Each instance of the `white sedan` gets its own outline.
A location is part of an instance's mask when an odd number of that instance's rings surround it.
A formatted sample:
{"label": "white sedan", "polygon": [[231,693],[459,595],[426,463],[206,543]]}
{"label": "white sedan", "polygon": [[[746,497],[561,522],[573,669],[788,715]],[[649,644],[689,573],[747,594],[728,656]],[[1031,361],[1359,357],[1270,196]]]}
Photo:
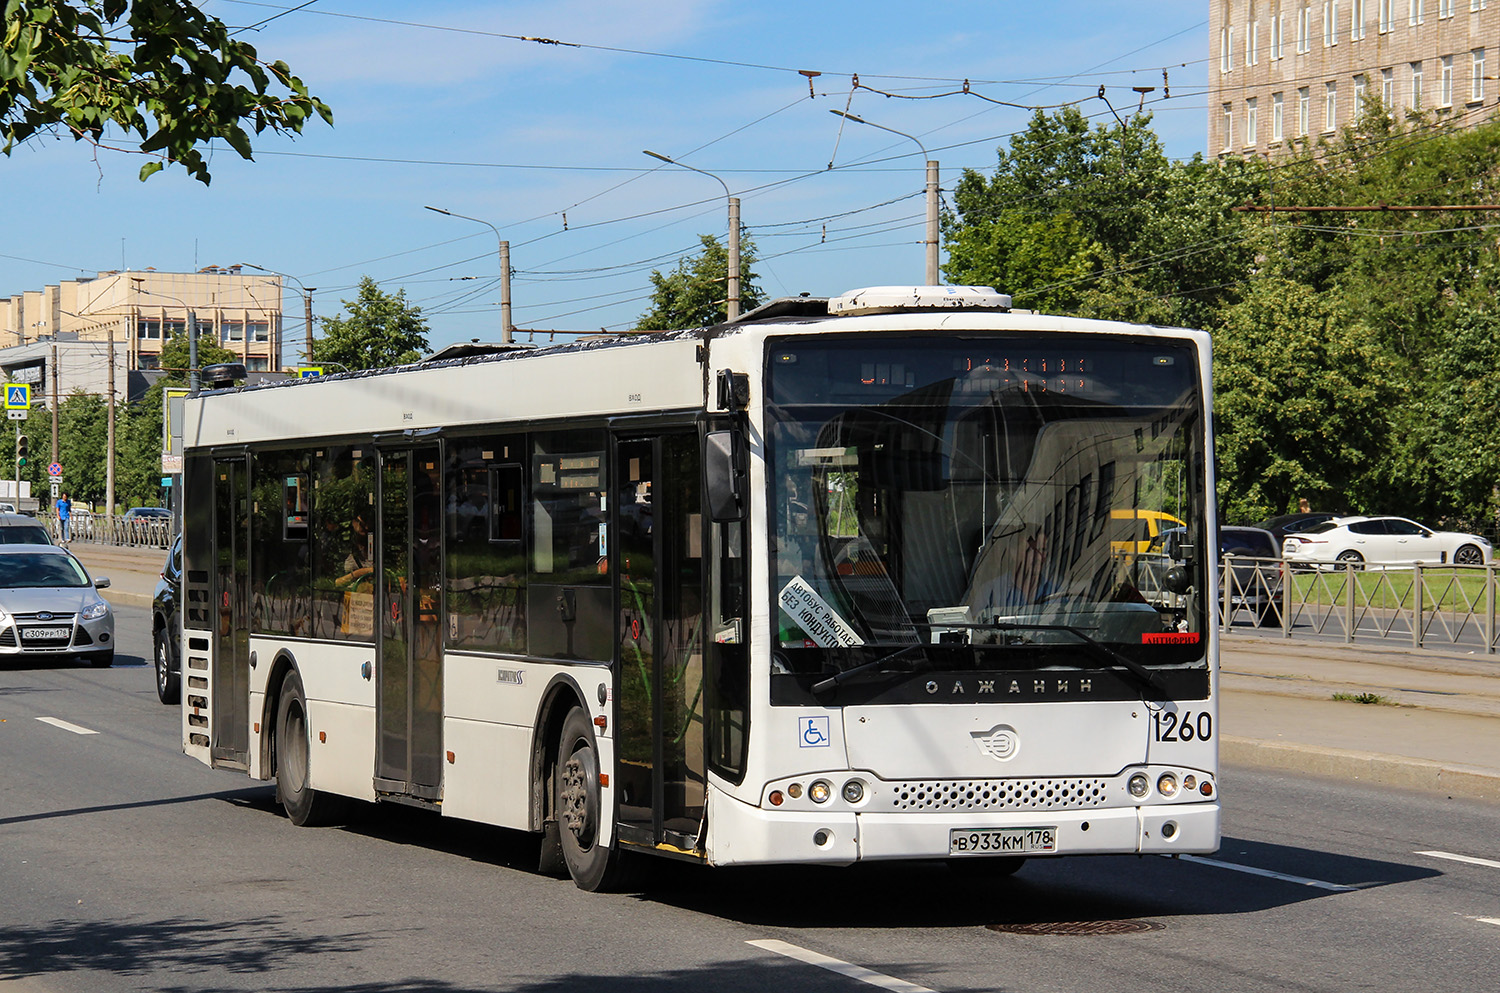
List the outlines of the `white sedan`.
{"label": "white sedan", "polygon": [[1357,568],[1367,564],[1378,566],[1424,564],[1486,565],[1492,561],[1493,550],[1490,541],[1478,535],[1432,530],[1407,519],[1396,517],[1355,517],[1336,518],[1302,532],[1288,535],[1283,542],[1282,557],[1290,563],[1322,566],[1352,564]]}

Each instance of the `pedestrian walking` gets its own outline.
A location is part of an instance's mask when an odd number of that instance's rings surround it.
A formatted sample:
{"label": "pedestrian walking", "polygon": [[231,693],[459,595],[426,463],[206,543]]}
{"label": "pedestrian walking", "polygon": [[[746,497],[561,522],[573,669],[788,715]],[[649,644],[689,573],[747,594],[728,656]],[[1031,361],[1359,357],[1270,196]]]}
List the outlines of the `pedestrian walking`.
{"label": "pedestrian walking", "polygon": [[71,516],[71,503],[68,493],[64,492],[62,496],[55,505],[59,524],[59,534],[61,543],[66,544],[71,542],[70,520]]}

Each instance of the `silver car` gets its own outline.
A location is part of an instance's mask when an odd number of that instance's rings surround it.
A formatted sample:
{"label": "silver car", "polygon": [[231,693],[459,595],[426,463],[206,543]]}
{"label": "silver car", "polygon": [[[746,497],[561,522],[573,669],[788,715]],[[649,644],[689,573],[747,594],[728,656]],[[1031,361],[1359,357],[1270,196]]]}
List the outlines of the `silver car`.
{"label": "silver car", "polygon": [[114,656],[114,617],[110,606],[97,591],[110,585],[107,578],[91,580],[85,569],[67,550],[51,545],[0,545],[0,657],[25,656],[86,660],[98,668],[112,665]]}

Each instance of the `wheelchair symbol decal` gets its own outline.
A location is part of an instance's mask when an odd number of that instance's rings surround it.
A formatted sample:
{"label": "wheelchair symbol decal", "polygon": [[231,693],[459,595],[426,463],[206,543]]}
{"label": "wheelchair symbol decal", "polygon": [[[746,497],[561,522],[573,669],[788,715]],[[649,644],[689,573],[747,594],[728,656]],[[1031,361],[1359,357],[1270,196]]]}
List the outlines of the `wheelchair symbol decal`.
{"label": "wheelchair symbol decal", "polygon": [[799,718],[799,747],[805,748],[830,747],[829,728],[829,716],[815,716]]}

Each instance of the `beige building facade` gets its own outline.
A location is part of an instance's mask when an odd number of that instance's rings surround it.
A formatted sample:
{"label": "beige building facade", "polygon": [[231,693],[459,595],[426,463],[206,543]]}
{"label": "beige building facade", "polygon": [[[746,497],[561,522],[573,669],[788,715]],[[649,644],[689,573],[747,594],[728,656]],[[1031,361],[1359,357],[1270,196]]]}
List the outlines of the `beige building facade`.
{"label": "beige building facade", "polygon": [[1397,113],[1413,110],[1449,115],[1463,124],[1477,124],[1493,115],[1500,92],[1495,77],[1500,61],[1500,0],[1210,0],[1210,34],[1208,154],[1274,154],[1296,140],[1328,136],[1357,119],[1371,97]]}
{"label": "beige building facade", "polygon": [[196,321],[200,335],[211,335],[221,346],[236,353],[250,371],[280,371],[282,331],[282,287],[279,275],[243,274],[238,267],[209,267],[195,273],[144,271],[102,272],[95,278],[76,279],[0,297],[0,349],[62,339],[106,343],[112,335],[115,348],[121,352],[127,370],[160,368],[161,349],[174,335],[185,333],[190,315]]}

